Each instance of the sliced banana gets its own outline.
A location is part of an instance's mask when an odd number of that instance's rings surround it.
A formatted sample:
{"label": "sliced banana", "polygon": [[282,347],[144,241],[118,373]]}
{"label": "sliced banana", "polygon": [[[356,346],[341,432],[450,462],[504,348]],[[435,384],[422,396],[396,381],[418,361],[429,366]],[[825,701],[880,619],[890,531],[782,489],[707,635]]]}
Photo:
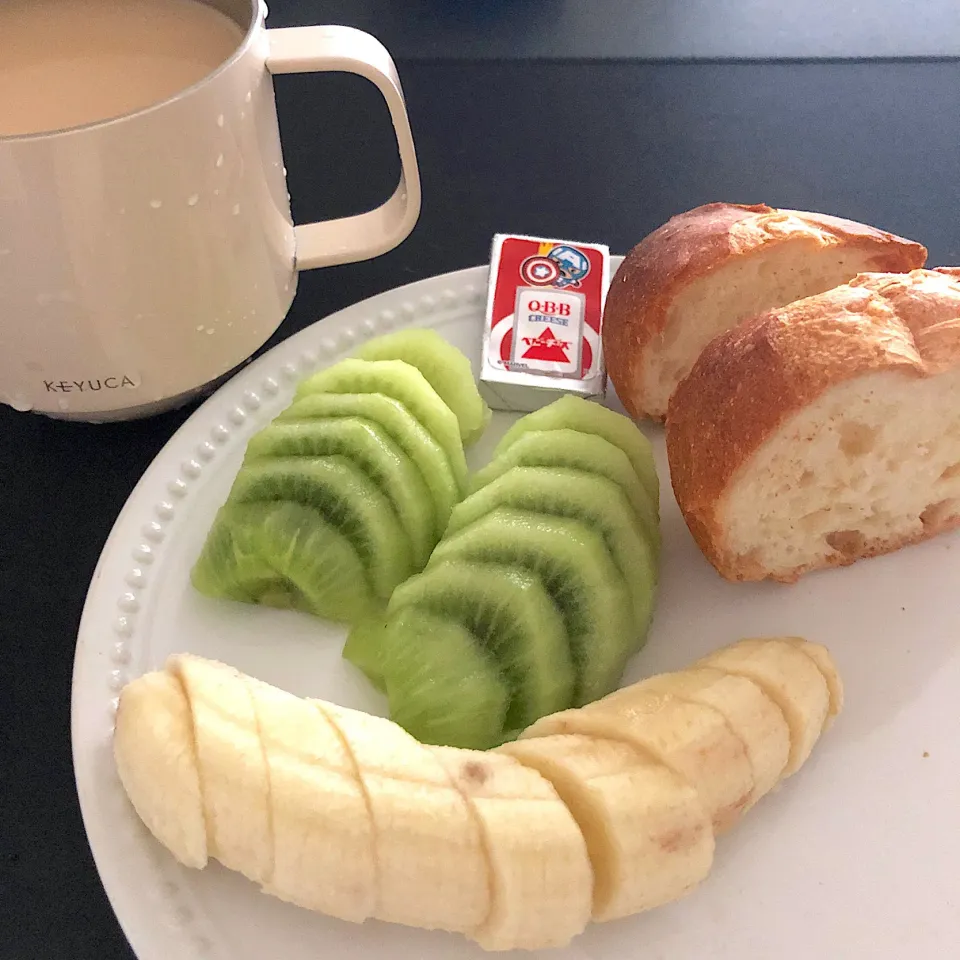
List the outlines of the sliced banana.
{"label": "sliced banana", "polygon": [[204,801],[209,855],[258,883],[269,883],[273,873],[274,847],[271,822],[269,777],[253,705],[243,675],[234,669],[221,663],[189,655],[177,655],[168,662],[168,669],[181,681],[191,708],[201,790]]}
{"label": "sliced banana", "polygon": [[790,748],[790,731],[782,711],[753,681],[741,676],[728,674],[716,669],[704,667],[650,677],[635,686],[625,688],[604,699],[603,703],[626,703],[640,691],[674,695],[680,699],[712,707],[722,715],[732,731],[744,745],[753,776],[754,786],[747,807],[751,806],[777,784],[788,760]]}
{"label": "sliced banana", "polygon": [[380,890],[373,915],[378,919],[422,928],[464,932],[478,927],[488,916],[491,905],[490,873],[478,820],[436,755],[392,721],[314,700],[314,704],[337,727],[356,765],[373,821]]}
{"label": "sliced banana", "polygon": [[547,780],[508,755],[444,747],[430,747],[475,811],[481,826],[492,875],[492,909],[484,922],[466,935],[488,950],[535,949],[564,946],[584,929],[591,916],[593,874],[584,838],[571,813]]}
{"label": "sliced banana", "polygon": [[814,660],[793,642],[779,638],[765,639],[745,639],[716,651],[698,661],[695,665],[712,667],[729,674],[742,676],[754,681],[782,710],[790,729],[791,745],[789,759],[780,778],[785,779],[797,771],[808,758],[823,729],[828,716],[830,698],[826,680]]}
{"label": "sliced banana", "polygon": [[573,733],[624,741],[637,747],[681,776],[697,793],[717,832],[727,829],[735,823],[754,792],[753,772],[743,744],[733,733],[721,714],[712,707],[682,700],[675,696],[632,688],[630,694],[613,701],[598,701],[578,710],[568,710],[542,718],[521,734],[521,738]]}
{"label": "sliced banana", "polygon": [[539,949],[567,945],[590,921],[626,916],[681,897],[700,882],[711,867],[715,832],[728,826],[776,781],[798,769],[843,702],[843,688],[827,649],[795,638],[741,641],[706,657],[689,670],[655,677],[585,707],[543,718],[512,744],[487,752],[423,745],[391,722],[317,701],[302,700],[216,662],[185,655],[127,685],[120,696],[113,749],[121,782],[145,825],[184,865],[202,868],[211,857],[261,884],[265,891],[301,906],[358,923],[370,916],[414,926],[459,930],[488,950]]}
{"label": "sliced banana", "polygon": [[190,707],[179,679],[166,672],[154,672],[139,677],[125,686],[120,696],[113,745],[115,761],[121,782],[137,813],[153,835],[184,865],[199,869],[208,864],[207,831],[200,785]]}
{"label": "sliced banana", "polygon": [[605,921],[631,915],[680,898],[694,889],[707,876],[713,861],[714,837],[712,826],[695,790],[673,771],[626,743],[578,735],[559,735],[515,741],[497,749],[536,770],[551,782],[577,821],[584,836],[594,872],[592,920]]}
{"label": "sliced banana", "polygon": [[263,888],[278,898],[352,922],[360,922],[373,915],[377,889],[376,865],[372,822],[352,760],[333,725],[312,703],[249,677],[248,686],[255,709],[270,776],[272,821],[275,839],[275,871]]}
{"label": "sliced banana", "polygon": [[823,728],[824,732],[829,729],[843,708],[844,696],[843,684],[838,670],[831,654],[825,646],[796,637],[786,637],[782,638],[800,649],[814,661],[826,681],[829,693],[829,703],[828,714]]}

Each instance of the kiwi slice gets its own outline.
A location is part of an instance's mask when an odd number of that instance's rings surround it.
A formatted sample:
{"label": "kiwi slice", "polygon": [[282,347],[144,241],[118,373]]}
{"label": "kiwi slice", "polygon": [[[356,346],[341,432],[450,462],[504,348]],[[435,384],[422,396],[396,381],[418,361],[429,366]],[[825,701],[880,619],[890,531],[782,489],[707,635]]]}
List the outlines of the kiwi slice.
{"label": "kiwi slice", "polygon": [[434,539],[439,539],[448,521],[451,510],[460,497],[460,491],[445,453],[438,443],[403,405],[391,397],[375,393],[311,394],[291,405],[274,420],[274,424],[313,421],[325,418],[357,416],[376,422],[416,466],[430,492],[435,510]]}
{"label": "kiwi slice", "polygon": [[382,616],[375,616],[356,622],[352,625],[342,650],[342,657],[362,671],[369,680],[381,693],[386,694],[386,684],[380,664],[381,656],[381,648],[385,642],[384,635],[389,622]]}
{"label": "kiwi slice", "polygon": [[446,455],[460,491],[465,492],[467,469],[457,417],[417,368],[401,360],[369,361],[349,358],[320,371],[299,384],[295,395],[297,399],[316,393],[379,393],[392,397],[401,402],[436,440]]}
{"label": "kiwi slice", "polygon": [[500,507],[437,545],[426,570],[443,561],[458,559],[514,565],[537,574],[564,619],[576,676],[573,704],[579,706],[602,697],[616,687],[632,648],[634,635],[629,597],[623,580],[599,534],[580,521]]}
{"label": "kiwi slice", "polygon": [[651,619],[658,576],[656,559],[649,544],[641,534],[628,501],[618,484],[594,474],[566,468],[515,467],[464,500],[454,509],[445,537],[449,537],[478,520],[498,507],[509,507],[580,520],[601,534],[631,596],[636,637],[635,651],[643,645]]}
{"label": "kiwi slice", "polygon": [[618,484],[627,498],[656,555],[659,555],[661,540],[658,509],[638,478],[630,462],[621,449],[600,436],[570,429],[529,431],[520,436],[506,449],[486,466],[472,476],[470,492],[477,491],[515,467],[562,467],[591,472]]}
{"label": "kiwi slice", "polygon": [[463,444],[470,445],[478,440],[490,422],[491,411],[478,392],[471,364],[465,355],[442,338],[436,331],[429,329],[409,329],[378,337],[365,344],[356,354],[358,358],[369,361],[384,360],[402,360],[416,367],[457,417]]}
{"label": "kiwi slice", "polygon": [[191,572],[191,581],[196,591],[208,597],[297,610],[335,621],[350,623],[382,610],[382,603],[375,598],[361,560],[351,543],[313,508],[296,503],[228,503],[219,510],[201,552]]}
{"label": "kiwi slice", "polygon": [[254,435],[247,444],[245,462],[281,457],[320,457],[334,455],[342,456],[354,462],[380,489],[390,501],[412,546],[414,569],[419,570],[423,568],[437,539],[434,535],[434,510],[425,481],[410,459],[380,426],[373,421],[357,417],[337,417],[306,422],[274,423]]}
{"label": "kiwi slice", "polygon": [[410,544],[389,501],[379,489],[362,471],[346,458],[332,456],[317,458],[282,458],[253,461],[241,467],[228,498],[228,503],[241,503],[289,501],[313,508],[352,545],[365,569],[376,596],[387,599],[395,587],[413,573]]}
{"label": "kiwi slice", "polygon": [[395,591],[388,604],[388,615],[412,605],[464,626],[498,663],[511,691],[511,699],[506,718],[508,728],[523,729],[542,716],[568,708],[572,702],[574,675],[564,621],[537,576],[521,568],[491,564],[450,560],[408,580]]}
{"label": "kiwi slice", "polygon": [[343,654],[386,691],[391,719],[423,743],[483,749],[498,745],[503,739],[503,729],[509,701],[509,689],[494,660],[478,644],[471,633],[460,624],[416,606],[410,606],[398,611],[378,627],[370,623],[350,635]]}
{"label": "kiwi slice", "polygon": [[621,449],[629,460],[637,476],[655,505],[659,508],[659,483],[650,442],[630,419],[598,404],[573,395],[566,396],[520,419],[507,431],[494,451],[494,458],[498,457],[520,437],[530,431],[552,430],[565,428],[598,435]]}

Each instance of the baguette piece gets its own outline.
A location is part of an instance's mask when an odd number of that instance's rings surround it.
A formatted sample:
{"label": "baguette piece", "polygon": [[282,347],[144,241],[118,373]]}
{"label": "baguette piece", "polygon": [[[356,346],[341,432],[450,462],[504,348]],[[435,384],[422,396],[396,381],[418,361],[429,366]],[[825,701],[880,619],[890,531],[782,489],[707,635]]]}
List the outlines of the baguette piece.
{"label": "baguette piece", "polygon": [[757,314],[830,289],[863,272],[904,272],[924,266],[928,252],[922,245],[860,223],[821,214],[751,205],[711,203],[673,217],[630,251],[611,283],[603,319],[603,345],[608,373],[626,410],[635,418],[663,419],[676,384],[689,372],[700,352],[714,336]]}
{"label": "baguette piece", "polygon": [[946,268],[899,274],[865,274],[833,290],[755,318],[711,341],[672,399],[666,425],[666,444],[673,488],[684,519],[705,556],[726,579],[794,581],[809,570],[848,564],[921,541],[960,524],[960,270]]}

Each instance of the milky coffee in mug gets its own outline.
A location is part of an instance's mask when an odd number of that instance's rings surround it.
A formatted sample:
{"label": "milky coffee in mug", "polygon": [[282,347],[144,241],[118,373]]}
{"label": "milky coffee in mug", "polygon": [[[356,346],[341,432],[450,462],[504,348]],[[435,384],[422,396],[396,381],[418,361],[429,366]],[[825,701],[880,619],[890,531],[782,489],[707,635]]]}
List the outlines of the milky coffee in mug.
{"label": "milky coffee in mug", "polygon": [[243,32],[235,22],[215,8],[194,0],[1,0],[0,15],[0,136],[47,132],[117,117],[160,103],[203,79],[231,56],[243,41]]}
{"label": "milky coffee in mug", "polygon": [[[402,241],[418,218],[420,191],[415,154],[396,69],[387,51],[371,36],[342,26],[267,30],[260,0],[0,0],[0,402],[57,416],[94,420],[142,416],[181,402],[249,357],[274,331],[290,308],[298,270],[378,256]],[[388,104],[400,149],[402,180],[386,204],[365,214],[295,227],[291,220],[271,74],[330,70],[353,71],[377,84]]]}

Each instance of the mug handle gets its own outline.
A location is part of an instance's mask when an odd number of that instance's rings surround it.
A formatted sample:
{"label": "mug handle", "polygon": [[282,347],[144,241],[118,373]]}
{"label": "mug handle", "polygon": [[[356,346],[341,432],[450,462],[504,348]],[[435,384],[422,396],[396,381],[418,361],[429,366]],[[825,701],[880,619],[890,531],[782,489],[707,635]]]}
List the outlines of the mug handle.
{"label": "mug handle", "polygon": [[295,226],[297,270],[303,270],[370,259],[393,249],[409,235],[420,214],[421,192],[416,154],[402,91],[394,62],[386,48],[372,36],[354,28],[339,26],[309,26],[268,29],[269,50],[266,65],[272,75],[315,72],[348,72],[364,77],[376,85],[386,101],[396,134],[401,166],[400,182],[391,197],[379,207],[358,215]]}

